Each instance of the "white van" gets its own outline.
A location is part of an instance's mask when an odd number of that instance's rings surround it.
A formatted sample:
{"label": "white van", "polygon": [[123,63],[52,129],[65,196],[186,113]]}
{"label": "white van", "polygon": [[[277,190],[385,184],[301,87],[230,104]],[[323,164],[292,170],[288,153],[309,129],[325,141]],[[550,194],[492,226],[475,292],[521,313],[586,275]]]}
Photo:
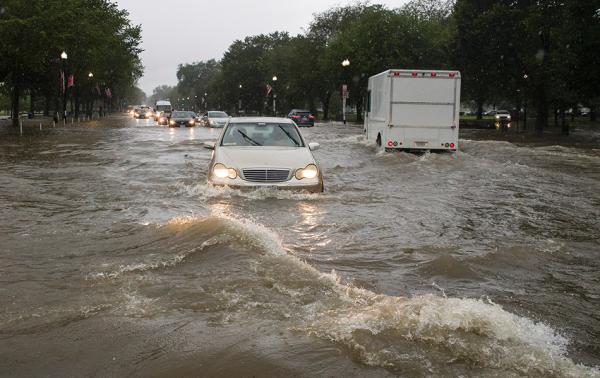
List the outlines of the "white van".
{"label": "white van", "polygon": [[392,69],[371,77],[368,83],[368,94],[364,126],[367,139],[377,144],[380,148],[388,150],[441,150],[456,151],[458,147],[461,74],[457,71]]}
{"label": "white van", "polygon": [[155,108],[155,112],[158,114],[161,112],[171,113],[173,109],[171,104],[170,101],[166,100],[160,100],[156,102]]}

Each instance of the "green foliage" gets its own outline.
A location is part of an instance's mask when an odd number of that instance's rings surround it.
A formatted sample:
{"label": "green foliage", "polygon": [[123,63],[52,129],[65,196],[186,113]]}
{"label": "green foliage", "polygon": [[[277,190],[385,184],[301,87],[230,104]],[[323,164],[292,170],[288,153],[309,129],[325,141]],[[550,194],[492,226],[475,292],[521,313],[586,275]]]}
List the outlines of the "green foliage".
{"label": "green foliage", "polygon": [[[600,106],[600,0],[543,1],[523,0],[413,0],[394,11],[380,5],[371,5],[367,2],[332,8],[315,16],[304,34],[295,36],[281,33],[253,36],[233,42],[220,62],[203,62],[180,66],[178,72],[179,83],[177,87],[183,96],[209,92],[209,104],[236,111],[240,100],[244,109],[270,115],[272,98],[266,97],[266,85],[272,85],[277,96],[279,114],[291,108],[309,108],[315,113],[319,103],[325,118],[330,117],[330,109],[338,116],[341,84],[350,86],[350,104],[357,107],[359,121],[369,77],[390,68],[459,69],[462,74],[463,99],[479,105],[496,104],[519,108],[526,103],[535,106],[540,120],[545,121],[550,108],[565,109],[580,103],[593,107]],[[349,58],[350,66],[342,67],[341,62]],[[275,74],[278,82],[271,81]]]}
{"label": "green foliage", "polygon": [[[75,75],[75,85],[72,92],[75,101],[84,100],[92,96],[96,83],[111,90],[114,97],[123,99],[141,75],[143,69],[139,58],[141,37],[141,28],[130,24],[127,12],[118,8],[116,4],[106,0],[4,0],[0,6],[0,81],[8,84],[14,97],[26,91],[49,97],[59,95],[59,74],[63,64],[66,64],[67,73]],[[61,61],[60,55],[63,50],[69,55],[66,62]],[[93,78],[88,77],[89,72],[93,73]]]}
{"label": "green foliage", "polygon": [[[467,97],[481,103],[508,99],[515,106],[522,101],[528,101],[536,106],[538,132],[546,126],[548,110],[552,105],[563,110],[580,102],[585,103],[598,96],[600,73],[598,68],[599,22],[597,15],[600,4],[599,0],[585,1],[537,1],[523,0],[503,1],[481,0],[458,0],[455,9],[455,18],[457,26],[456,49],[457,61],[463,73],[465,93]],[[586,72],[585,77],[580,74]]]}

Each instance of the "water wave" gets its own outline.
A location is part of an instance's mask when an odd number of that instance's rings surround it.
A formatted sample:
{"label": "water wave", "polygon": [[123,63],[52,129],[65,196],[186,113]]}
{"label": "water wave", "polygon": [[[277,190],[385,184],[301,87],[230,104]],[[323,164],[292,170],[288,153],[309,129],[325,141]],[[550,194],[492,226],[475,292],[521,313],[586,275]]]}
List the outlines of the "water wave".
{"label": "water wave", "polygon": [[[250,220],[242,220],[216,213],[208,219],[178,218],[169,223],[180,225],[191,225],[201,222],[219,223],[219,232],[238,239],[273,258],[261,261],[273,282],[272,290],[289,297],[289,303],[256,303],[256,298],[234,295],[230,299],[236,301],[227,309],[245,311],[256,307],[282,312],[284,319],[289,317],[295,330],[343,345],[362,363],[401,371],[406,364],[413,363],[415,354],[424,360],[423,366],[428,366],[427,374],[443,373],[448,360],[478,366],[483,369],[500,370],[510,373],[537,376],[591,377],[600,375],[598,370],[574,363],[567,355],[568,339],[545,324],[512,314],[496,304],[477,299],[447,298],[429,294],[408,298],[383,295],[345,283],[336,272],[323,273],[286,251],[281,238],[277,233]],[[443,357],[428,356],[432,348]],[[281,310],[273,309],[274,305],[281,305]]]}

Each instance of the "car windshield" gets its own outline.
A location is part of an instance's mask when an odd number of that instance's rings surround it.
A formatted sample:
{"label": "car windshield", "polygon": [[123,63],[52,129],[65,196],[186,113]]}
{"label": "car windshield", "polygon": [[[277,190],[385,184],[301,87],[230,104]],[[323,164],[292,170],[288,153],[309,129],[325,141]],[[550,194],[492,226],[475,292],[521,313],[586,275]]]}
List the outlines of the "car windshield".
{"label": "car windshield", "polygon": [[228,117],[227,113],[219,111],[210,111],[212,112],[208,112],[208,117],[211,118],[226,118]]}
{"label": "car windshield", "polygon": [[194,113],[192,112],[188,112],[176,111],[178,112],[173,112],[172,115],[173,118],[179,118],[194,117]]}
{"label": "car windshield", "polygon": [[223,137],[221,146],[265,146],[288,147],[303,147],[304,144],[297,130],[294,125],[285,123],[281,124],[277,123],[236,123],[228,126]]}
{"label": "car windshield", "polygon": [[497,114],[509,114],[509,112],[504,110],[500,110],[495,113]]}

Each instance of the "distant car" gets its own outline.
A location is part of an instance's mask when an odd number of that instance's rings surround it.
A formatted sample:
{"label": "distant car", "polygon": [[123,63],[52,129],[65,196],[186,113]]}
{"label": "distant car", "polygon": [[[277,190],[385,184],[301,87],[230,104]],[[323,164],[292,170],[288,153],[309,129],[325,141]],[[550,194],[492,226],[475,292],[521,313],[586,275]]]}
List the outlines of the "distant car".
{"label": "distant car", "polygon": [[140,107],[135,110],[134,109],[133,117],[139,119],[148,119],[153,118],[154,114],[153,109],[149,107],[145,106]]}
{"label": "distant car", "polygon": [[196,113],[189,111],[173,111],[169,120],[169,127],[178,127],[182,126],[191,127],[195,126],[196,122]]}
{"label": "distant car", "polygon": [[133,112],[132,116],[134,117],[132,118],[144,118],[143,112],[144,113],[142,109],[138,108],[136,108]]}
{"label": "distant car", "polygon": [[216,143],[205,143],[206,148],[214,150],[209,167],[208,181],[213,184],[237,188],[250,187],[304,190],[312,192],[323,192],[323,181],[322,174],[311,152],[319,148],[319,143],[306,143],[302,137],[295,123],[286,118],[272,118],[258,117],[256,118],[232,118],[224,129]]}
{"label": "distant car", "polygon": [[511,121],[511,116],[509,111],[505,110],[497,110],[494,115],[497,122],[498,121]]}
{"label": "distant car", "polygon": [[170,113],[162,112],[159,113],[161,114],[158,114],[156,121],[158,124],[159,125],[168,125],[170,117]]}
{"label": "distant car", "polygon": [[310,126],[310,127],[314,126],[315,117],[311,114],[309,110],[294,109],[290,111],[287,117],[291,119],[299,126]]}
{"label": "distant car", "polygon": [[509,129],[511,126],[511,120],[512,118],[509,111],[505,110],[497,110],[494,117],[495,119],[495,127],[499,129],[504,123]]}
{"label": "distant car", "polygon": [[226,125],[230,118],[228,114],[222,111],[209,111],[203,115],[201,121],[203,126],[212,127],[223,127]]}

